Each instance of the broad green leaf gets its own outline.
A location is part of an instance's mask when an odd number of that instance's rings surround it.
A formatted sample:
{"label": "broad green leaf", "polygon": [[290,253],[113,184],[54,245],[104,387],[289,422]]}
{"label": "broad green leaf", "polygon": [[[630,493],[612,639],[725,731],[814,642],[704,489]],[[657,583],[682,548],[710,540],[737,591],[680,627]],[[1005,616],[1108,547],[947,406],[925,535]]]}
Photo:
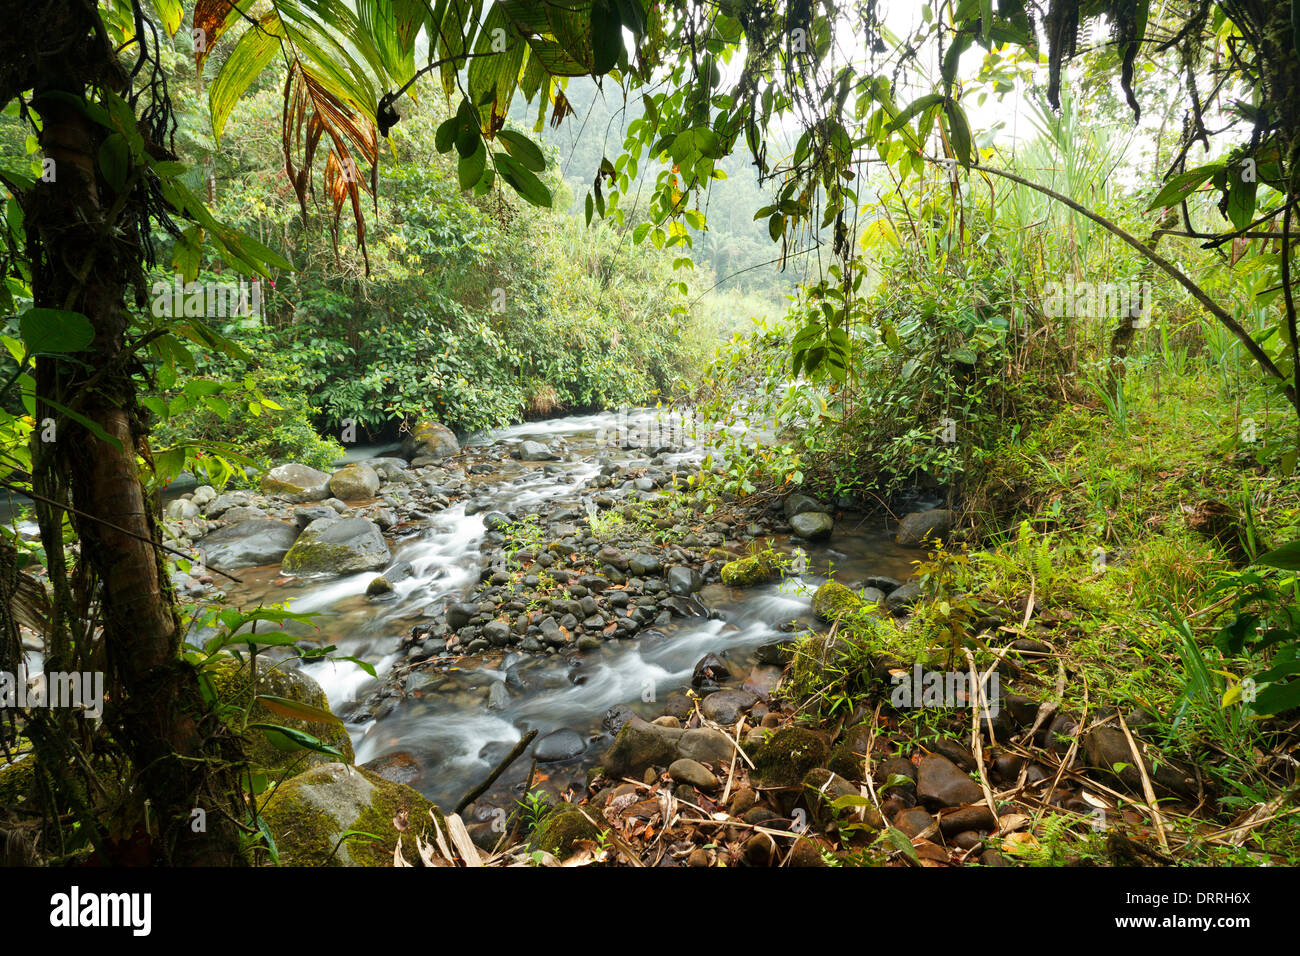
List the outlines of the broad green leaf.
{"label": "broad green leaf", "polygon": [[516,192],[533,205],[550,208],[552,204],[552,197],[549,190],[532,171],[525,167],[507,153],[497,152],[493,154],[497,170]]}
{"label": "broad green leaf", "polygon": [[184,14],[180,0],[152,0],[153,6],[162,22],[165,31],[168,36],[174,36],[179,28]]}
{"label": "broad green leaf", "polygon": [[280,717],[301,720],[308,722],[342,725],[340,718],[328,711],[302,702],[272,695],[264,695],[259,694],[256,699],[262,703],[268,710]]}
{"label": "broad green leaf", "polygon": [[261,74],[280,47],[282,31],[278,14],[272,12],[265,15],[242,35],[209,89],[209,102],[214,136],[219,141],[229,116],[235,105],[254,80]]}
{"label": "broad green leaf", "polygon": [[621,16],[614,0],[592,0],[590,15],[593,55],[593,73],[598,76],[608,73],[617,65],[620,55],[624,50]]}
{"label": "broad green leaf", "polygon": [[290,752],[304,749],[323,754],[342,758],[343,754],[335,748],[328,745],[314,736],[293,728],[265,723],[251,723],[247,725],[249,730],[260,730],[265,733],[268,741],[278,750]]}
{"label": "broad green leaf", "polygon": [[487,151],[485,143],[478,138],[476,150],[467,156],[462,156],[458,163],[458,179],[461,190],[468,190],[477,184],[482,178],[486,165]]}
{"label": "broad green leaf", "polygon": [[545,169],[545,160],[541,149],[527,137],[515,132],[507,130],[502,130],[496,135],[510,154],[528,169],[538,173]]}
{"label": "broad green leaf", "polygon": [[1255,560],[1254,564],[1294,571],[1300,570],[1300,540],[1296,540],[1262,555]]}
{"label": "broad green leaf", "polygon": [[94,330],[88,318],[79,312],[42,308],[32,308],[23,313],[19,321],[20,335],[28,354],[61,354],[81,351],[90,345],[94,337]]}
{"label": "broad green leaf", "polygon": [[1224,162],[1220,161],[1193,169],[1174,177],[1167,182],[1147,207],[1147,211],[1174,205],[1179,203],[1213,176],[1224,169]]}
{"label": "broad green leaf", "polygon": [[115,193],[122,194],[125,190],[130,168],[130,150],[125,138],[121,134],[113,133],[104,140],[98,152],[97,160],[101,173]]}

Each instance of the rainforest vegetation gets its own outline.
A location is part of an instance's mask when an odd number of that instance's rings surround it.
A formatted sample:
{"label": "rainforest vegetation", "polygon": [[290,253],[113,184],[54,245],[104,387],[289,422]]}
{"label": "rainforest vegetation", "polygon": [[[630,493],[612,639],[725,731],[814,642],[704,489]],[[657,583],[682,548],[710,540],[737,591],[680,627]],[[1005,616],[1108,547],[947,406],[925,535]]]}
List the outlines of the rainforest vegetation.
{"label": "rainforest vegetation", "polygon": [[1300,738],[1300,347],[1294,274],[1300,166],[1300,7],[1281,0],[800,0],[555,0],[35,0],[14,11],[0,40],[1,472],[8,503],[0,543],[0,840],[7,865],[912,867],[1286,865],[1300,861],[1294,750]]}

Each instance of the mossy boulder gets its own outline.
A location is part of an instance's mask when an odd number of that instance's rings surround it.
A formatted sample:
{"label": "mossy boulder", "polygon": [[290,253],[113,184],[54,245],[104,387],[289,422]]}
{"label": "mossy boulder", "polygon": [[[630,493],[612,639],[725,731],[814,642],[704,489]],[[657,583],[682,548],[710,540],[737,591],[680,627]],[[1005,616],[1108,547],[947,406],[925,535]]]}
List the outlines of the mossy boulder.
{"label": "mossy boulder", "polygon": [[812,610],[819,619],[828,622],[834,621],[844,615],[860,609],[863,605],[861,598],[850,588],[836,581],[828,581],[817,589],[812,599]]}
{"label": "mossy boulder", "polygon": [[865,823],[873,829],[879,829],[883,823],[879,813],[874,807],[847,807],[838,811],[834,807],[835,801],[845,797],[858,798],[862,796],[859,788],[840,775],[824,768],[815,768],[807,772],[802,781],[803,797],[815,825],[824,828],[838,816],[843,817],[853,816],[856,822]]}
{"label": "mossy boulder", "polygon": [[[365,770],[336,762],[318,766],[283,783],[269,800],[262,814],[275,839],[281,866],[346,866],[393,867],[393,851],[399,836],[392,822],[399,813],[406,811],[412,833],[432,832],[431,810],[442,824],[440,811],[415,790]],[[351,835],[340,844],[341,837],[349,830],[375,835],[378,839]]]}
{"label": "mossy boulder", "polygon": [[[325,693],[315,681],[299,671],[273,667],[263,662],[258,669],[256,693],[289,699],[323,711],[329,711],[330,705]],[[307,751],[278,749],[263,730],[246,731],[246,753],[253,766],[268,770],[280,770],[296,766],[299,770],[339,758]],[[250,712],[249,723],[267,723],[283,726],[309,734],[341,752],[346,762],[351,763],[354,758],[350,737],[342,723],[326,723],[302,720],[275,713],[258,701]],[[253,695],[250,688],[251,669],[248,662],[226,655],[215,659],[207,671],[221,703],[246,707]]]}
{"label": "mossy boulder", "polygon": [[727,562],[721,569],[720,574],[723,584],[732,587],[746,587],[770,582],[779,578],[779,571],[770,559],[762,555],[754,555]]}
{"label": "mossy boulder", "polygon": [[577,807],[559,807],[544,819],[534,834],[530,842],[532,848],[546,851],[562,858],[572,853],[577,842],[584,840],[597,841],[604,830],[593,823]]}
{"label": "mossy boulder", "polygon": [[437,421],[422,421],[415,426],[402,442],[400,454],[407,459],[435,459],[457,454],[459,450],[459,444],[454,432]]}
{"label": "mossy boulder", "polygon": [[850,658],[853,648],[843,636],[808,632],[794,642],[790,680],[790,685],[797,694],[815,693],[828,683],[842,679],[851,663]]}
{"label": "mossy boulder", "polygon": [[343,467],[332,475],[329,482],[329,488],[332,495],[344,501],[373,498],[377,495],[380,487],[380,477],[374,468],[364,463],[354,463]]}
{"label": "mossy boulder", "polygon": [[283,573],[298,575],[327,574],[344,574],[385,568],[391,561],[389,549],[380,529],[374,522],[362,517],[343,519],[320,518],[312,521],[297,539],[284,558],[282,566]]}
{"label": "mossy boulder", "polygon": [[780,730],[754,749],[754,777],[760,786],[765,788],[798,787],[809,771],[824,766],[829,758],[829,749],[823,736],[807,728],[789,727]]}
{"label": "mossy boulder", "polygon": [[638,776],[651,766],[666,767],[679,757],[678,746],[685,733],[682,729],[650,724],[637,715],[626,722],[602,760],[602,764],[608,776],[617,779],[627,776]]}

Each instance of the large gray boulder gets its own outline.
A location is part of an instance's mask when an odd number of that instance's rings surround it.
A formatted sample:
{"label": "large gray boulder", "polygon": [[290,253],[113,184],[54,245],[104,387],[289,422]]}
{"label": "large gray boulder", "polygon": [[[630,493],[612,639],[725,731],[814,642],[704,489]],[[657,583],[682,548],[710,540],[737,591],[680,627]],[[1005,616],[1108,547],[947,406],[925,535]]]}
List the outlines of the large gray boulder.
{"label": "large gray boulder", "polygon": [[790,494],[784,503],[784,510],[787,520],[798,514],[813,512],[826,513],[826,507],[810,496],[800,493]]}
{"label": "large gray boulder", "polygon": [[282,570],[287,574],[303,575],[318,574],[344,574],[386,568],[391,558],[388,547],[378,526],[366,518],[354,517],[342,519],[319,518],[307,526],[283,559]]}
{"label": "large gray boulder", "polygon": [[330,496],[329,484],[330,476],[324,472],[299,463],[287,463],[271,469],[263,475],[260,485],[262,491],[295,503],[322,500]]}
{"label": "large gray boulder", "polygon": [[896,534],[896,543],[901,546],[912,547],[920,547],[926,538],[935,538],[945,542],[955,523],[955,513],[948,509],[933,509],[925,512],[913,512],[903,517]]}
{"label": "large gray boulder", "polygon": [[[394,849],[400,837],[392,822],[400,813],[409,821],[412,831],[431,841],[434,819],[442,820],[439,810],[416,791],[363,768],[336,762],[314,767],[282,783],[266,801],[262,815],[276,840],[280,866],[356,866],[393,868]],[[407,834],[402,846],[408,858],[415,858],[413,836]],[[360,833],[381,836],[380,840],[349,835]]]}
{"label": "large gray boulder", "polygon": [[525,440],[518,446],[519,457],[521,461],[531,462],[556,460],[559,456],[555,454],[547,444],[529,440]]}
{"label": "large gray boulder", "polygon": [[198,548],[203,554],[205,563],[223,570],[231,570],[273,564],[282,560],[290,549],[298,535],[298,528],[292,523],[266,518],[255,518],[233,523],[207,535],[198,542]]}
{"label": "large gray boulder", "polygon": [[830,515],[822,512],[807,511],[796,514],[789,518],[793,532],[806,540],[817,540],[827,538],[832,534],[834,523]]}
{"label": "large gray boulder", "polygon": [[456,436],[449,428],[437,422],[425,421],[417,424],[403,440],[400,450],[402,456],[411,460],[421,458],[435,459],[457,454],[460,449]]}
{"label": "large gray boulder", "polygon": [[329,480],[329,490],[334,497],[344,501],[373,498],[378,494],[380,483],[379,475],[369,464],[356,463],[345,466],[334,473]]}

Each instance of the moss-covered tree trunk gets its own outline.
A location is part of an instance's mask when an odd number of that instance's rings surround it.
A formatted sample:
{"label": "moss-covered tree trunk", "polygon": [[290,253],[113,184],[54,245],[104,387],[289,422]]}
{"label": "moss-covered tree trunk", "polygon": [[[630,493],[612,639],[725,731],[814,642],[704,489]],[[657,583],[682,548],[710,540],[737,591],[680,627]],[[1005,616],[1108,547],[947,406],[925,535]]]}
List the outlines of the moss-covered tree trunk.
{"label": "moss-covered tree trunk", "polygon": [[[135,362],[127,350],[127,294],[142,253],[128,228],[135,196],[116,196],[98,171],[96,160],[108,130],[92,120],[78,104],[90,89],[120,88],[122,78],[92,0],[53,0],[24,10],[24,57],[8,66],[4,91],[31,89],[33,106],[41,118],[40,146],[55,165],[55,179],[35,184],[26,210],[27,245],[33,268],[33,294],[37,307],[81,311],[94,326],[93,344],[72,358],[40,358],[36,370],[38,401],[51,400],[37,414],[59,418],[57,401],[92,422],[111,442],[74,420],[61,419],[54,446],[43,450],[69,490],[81,553],[97,580],[106,660],[106,716],[119,743],[129,756],[158,827],[153,859],[175,865],[228,865],[243,862],[239,824],[243,811],[228,740],[223,740],[216,717],[202,699],[195,671],[179,658],[179,622],[159,550],[156,520],[137,467],[137,454],[145,445],[136,403]],[[207,826],[196,829],[191,822],[193,809],[203,809]]]}

